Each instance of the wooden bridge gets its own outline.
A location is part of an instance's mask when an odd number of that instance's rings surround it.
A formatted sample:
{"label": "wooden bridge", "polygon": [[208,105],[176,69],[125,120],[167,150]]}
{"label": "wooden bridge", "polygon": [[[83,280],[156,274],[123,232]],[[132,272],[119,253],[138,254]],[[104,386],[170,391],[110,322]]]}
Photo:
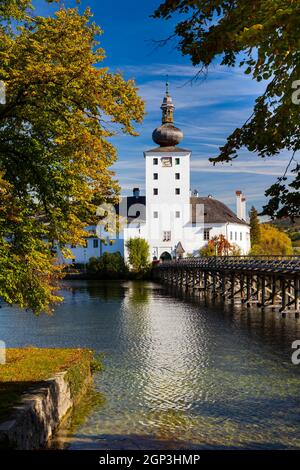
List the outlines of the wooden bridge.
{"label": "wooden bridge", "polygon": [[155,266],[153,271],[155,279],[165,284],[188,291],[195,290],[202,291],[214,298],[218,298],[224,301],[238,302],[247,306],[255,305],[260,308],[264,309],[268,308],[277,309],[285,316],[287,312],[295,313],[298,318],[300,313],[300,256],[226,256],[222,257],[207,257],[189,258],[173,261],[163,262]]}

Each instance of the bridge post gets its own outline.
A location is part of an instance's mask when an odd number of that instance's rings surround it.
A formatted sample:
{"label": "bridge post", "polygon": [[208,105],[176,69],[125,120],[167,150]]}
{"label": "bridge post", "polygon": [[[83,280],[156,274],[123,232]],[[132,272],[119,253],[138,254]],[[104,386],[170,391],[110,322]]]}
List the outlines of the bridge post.
{"label": "bridge post", "polygon": [[284,312],[286,305],[286,291],[285,293],[286,285],[285,279],[283,276],[280,281],[281,283],[281,307],[280,311],[282,312],[283,316],[285,316],[285,312]]}
{"label": "bridge post", "polygon": [[203,275],[204,277],[204,286],[203,286],[205,293],[207,290],[207,271],[204,271]]}
{"label": "bridge post", "polygon": [[276,288],[277,280],[276,276],[273,275],[272,278],[272,286],[271,290],[272,288],[271,299],[272,305],[275,305],[276,299]]}
{"label": "bridge post", "polygon": [[265,276],[262,276],[261,279],[261,307],[263,308],[265,307],[266,297],[266,281]]}
{"label": "bridge post", "polygon": [[235,275],[233,272],[231,275],[231,287],[230,285],[231,291],[231,301],[234,302],[235,292]]}
{"label": "bridge post", "polygon": [[252,284],[252,280],[250,275],[248,273],[247,276],[247,295],[246,299],[247,305],[248,307],[250,304],[251,298],[252,286],[251,288]]}
{"label": "bridge post", "polygon": [[296,314],[295,312],[297,319],[299,316],[299,298],[300,280],[299,278],[295,277],[294,280],[294,296],[295,308]]}
{"label": "bridge post", "polygon": [[245,299],[244,280],[244,275],[242,272],[240,275],[240,291],[241,303],[243,304]]}

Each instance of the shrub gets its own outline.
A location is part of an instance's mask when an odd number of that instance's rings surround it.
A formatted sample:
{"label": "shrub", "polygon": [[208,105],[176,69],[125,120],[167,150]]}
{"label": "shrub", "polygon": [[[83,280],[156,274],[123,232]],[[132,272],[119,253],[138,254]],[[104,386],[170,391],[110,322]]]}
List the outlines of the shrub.
{"label": "shrub", "polygon": [[114,253],[105,253],[99,258],[94,257],[90,258],[87,268],[88,273],[93,275],[98,278],[105,279],[115,279],[126,276],[128,271],[123,257],[119,251]]}
{"label": "shrub", "polygon": [[240,248],[236,245],[230,243],[223,235],[213,237],[211,240],[209,240],[208,244],[199,250],[200,257],[201,256],[240,256],[241,252]]}
{"label": "shrub", "polygon": [[130,265],[133,271],[137,273],[142,273],[149,269],[149,260],[150,256],[149,245],[145,239],[141,238],[131,238],[127,241],[126,246],[128,250],[128,257]]}

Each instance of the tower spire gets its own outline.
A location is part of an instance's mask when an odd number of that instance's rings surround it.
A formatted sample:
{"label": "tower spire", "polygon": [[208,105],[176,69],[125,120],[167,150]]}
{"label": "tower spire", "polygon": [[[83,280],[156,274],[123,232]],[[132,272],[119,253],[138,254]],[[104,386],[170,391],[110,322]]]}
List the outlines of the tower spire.
{"label": "tower spire", "polygon": [[165,96],[163,100],[163,102],[161,106],[162,114],[162,124],[170,123],[173,124],[174,120],[173,113],[174,115],[174,110],[175,108],[173,104],[172,99],[169,93],[169,83],[168,76],[167,74],[166,89]]}
{"label": "tower spire", "polygon": [[180,143],[183,137],[182,131],[178,128],[174,126],[174,118],[173,116],[175,108],[173,104],[172,99],[169,93],[169,81],[167,75],[166,88],[165,95],[161,106],[162,114],[162,125],[156,128],[153,132],[152,137],[155,143],[156,143],[161,147],[173,147]]}

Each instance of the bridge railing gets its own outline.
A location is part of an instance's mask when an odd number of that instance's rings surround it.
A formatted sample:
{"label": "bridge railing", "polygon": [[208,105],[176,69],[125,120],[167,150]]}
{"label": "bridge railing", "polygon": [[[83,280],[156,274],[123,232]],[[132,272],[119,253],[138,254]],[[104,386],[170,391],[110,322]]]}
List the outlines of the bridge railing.
{"label": "bridge railing", "polygon": [[228,270],[256,270],[272,272],[300,272],[300,256],[296,255],[286,256],[276,256],[263,255],[259,256],[231,256],[199,257],[180,259],[181,260],[166,261],[162,262],[155,267],[161,269],[181,267],[184,268],[192,268]]}

